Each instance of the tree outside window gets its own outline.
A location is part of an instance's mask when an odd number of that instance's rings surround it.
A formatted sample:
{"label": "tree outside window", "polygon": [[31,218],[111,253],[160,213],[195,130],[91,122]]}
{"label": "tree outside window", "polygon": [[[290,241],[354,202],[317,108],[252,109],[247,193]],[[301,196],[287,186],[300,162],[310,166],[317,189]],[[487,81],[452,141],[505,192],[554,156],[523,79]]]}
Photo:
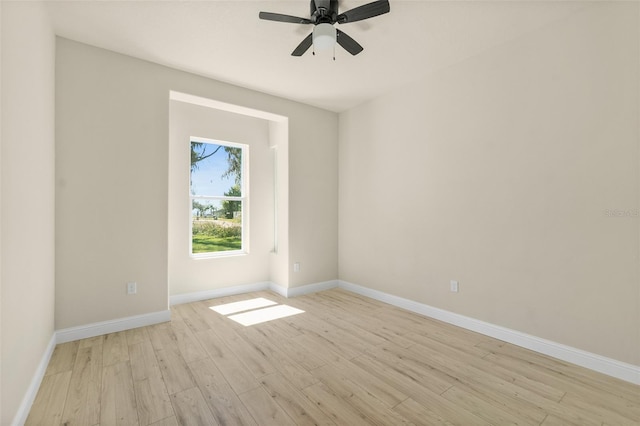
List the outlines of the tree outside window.
{"label": "tree outside window", "polygon": [[191,158],[190,179],[191,225],[191,255],[200,257],[235,252],[246,252],[246,223],[243,218],[247,202],[245,166],[248,149],[246,145],[196,138],[190,140]]}

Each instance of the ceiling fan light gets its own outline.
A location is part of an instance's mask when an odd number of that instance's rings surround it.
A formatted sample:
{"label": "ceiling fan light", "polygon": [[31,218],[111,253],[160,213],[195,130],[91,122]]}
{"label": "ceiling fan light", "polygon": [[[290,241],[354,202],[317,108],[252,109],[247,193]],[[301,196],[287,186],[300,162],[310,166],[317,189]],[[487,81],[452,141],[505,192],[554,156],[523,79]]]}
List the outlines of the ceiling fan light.
{"label": "ceiling fan light", "polygon": [[325,50],[333,48],[336,42],[336,31],[335,27],[331,24],[327,23],[322,23],[315,26],[313,30],[313,44],[315,50]]}

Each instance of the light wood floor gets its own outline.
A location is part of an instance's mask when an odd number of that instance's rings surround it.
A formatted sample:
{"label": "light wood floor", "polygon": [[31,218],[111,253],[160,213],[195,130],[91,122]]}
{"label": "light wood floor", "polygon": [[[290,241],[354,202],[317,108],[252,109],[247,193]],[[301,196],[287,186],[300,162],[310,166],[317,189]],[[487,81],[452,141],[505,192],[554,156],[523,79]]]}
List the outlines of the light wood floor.
{"label": "light wood floor", "polygon": [[[64,344],[57,346],[26,424],[31,425],[235,425],[391,425],[402,424],[431,425],[640,425],[640,387],[633,385],[490,338],[416,315],[339,289],[287,299],[266,291],[174,306],[171,322]],[[246,327],[214,311],[209,307],[260,297],[301,309],[304,313]]]}

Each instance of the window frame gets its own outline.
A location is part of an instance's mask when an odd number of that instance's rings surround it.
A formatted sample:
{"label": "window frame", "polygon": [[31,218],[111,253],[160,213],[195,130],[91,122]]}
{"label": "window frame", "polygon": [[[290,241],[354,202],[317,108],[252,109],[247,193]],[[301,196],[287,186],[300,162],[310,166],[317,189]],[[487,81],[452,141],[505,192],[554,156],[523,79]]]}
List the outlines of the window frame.
{"label": "window frame", "polygon": [[[188,188],[189,198],[189,223],[188,227],[189,231],[189,257],[196,259],[205,259],[245,255],[249,253],[249,181],[248,177],[249,165],[249,145],[240,143],[219,140],[194,136],[189,137],[189,150],[193,142],[232,147],[241,149],[242,162],[241,169],[241,179],[240,184],[241,192],[241,196],[209,195],[193,195],[191,192],[191,168],[189,168],[189,184]],[[240,201],[241,209],[241,248],[238,250],[230,250],[200,253],[193,253],[193,204],[194,200],[227,201]]]}

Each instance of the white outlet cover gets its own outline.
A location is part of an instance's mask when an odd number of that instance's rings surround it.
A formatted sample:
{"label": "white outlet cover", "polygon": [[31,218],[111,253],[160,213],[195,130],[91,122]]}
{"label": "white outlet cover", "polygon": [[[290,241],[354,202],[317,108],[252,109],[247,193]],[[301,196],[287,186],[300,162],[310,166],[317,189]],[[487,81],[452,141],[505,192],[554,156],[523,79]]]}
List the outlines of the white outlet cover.
{"label": "white outlet cover", "polygon": [[450,283],[450,291],[453,292],[458,292],[459,290],[459,286],[458,281],[451,280]]}

